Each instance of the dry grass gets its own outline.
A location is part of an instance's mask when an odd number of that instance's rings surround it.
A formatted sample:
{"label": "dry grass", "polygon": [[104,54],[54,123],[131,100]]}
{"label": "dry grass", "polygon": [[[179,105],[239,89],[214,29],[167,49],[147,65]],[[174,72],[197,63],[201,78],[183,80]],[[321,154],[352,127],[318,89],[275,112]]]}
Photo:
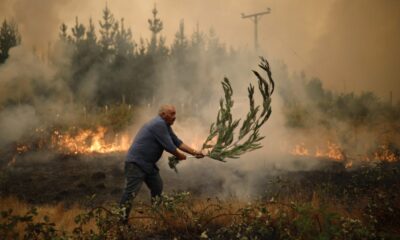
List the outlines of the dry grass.
{"label": "dry grass", "polygon": [[[273,201],[260,200],[251,202],[245,202],[237,200],[197,199],[189,198],[179,202],[174,203],[172,210],[165,206],[163,202],[160,206],[156,207],[138,202],[136,202],[131,215],[130,224],[135,229],[133,234],[144,234],[134,236],[143,237],[150,236],[155,233],[167,236],[178,236],[183,233],[185,239],[197,238],[204,231],[215,231],[218,229],[235,229],[235,225],[246,224],[252,224],[253,221],[265,220],[274,222],[278,222],[283,219],[282,214],[287,214],[288,218],[284,218],[285,224],[290,225],[292,221],[306,217],[311,217],[315,228],[322,230],[329,224],[324,217],[327,211],[345,217],[358,219],[363,214],[357,211],[349,212],[346,207],[332,199],[328,203],[315,192],[309,201],[297,202],[297,207],[305,206],[307,210],[304,212],[298,210],[289,198],[277,202]],[[70,235],[77,226],[74,220],[76,216],[88,211],[77,204],[71,207],[67,208],[61,203],[54,205],[48,205],[32,206],[24,202],[12,197],[0,198],[0,211],[13,209],[13,215],[23,215],[27,213],[31,207],[36,207],[38,214],[33,221],[42,221],[44,216],[48,216],[50,221],[54,223],[57,230],[63,230]],[[89,223],[84,225],[83,231],[87,232],[92,229],[96,234],[100,231],[93,218]],[[118,232],[118,222],[110,222],[109,235]],[[16,228],[20,232],[24,232],[24,226],[20,223]],[[243,209],[249,209],[249,214],[243,214]],[[268,213],[262,213],[261,207],[267,209]],[[254,225],[255,229],[260,226]]]}
{"label": "dry grass", "polygon": [[[0,211],[4,211],[9,209],[13,209],[13,215],[17,215],[21,216],[27,213],[31,207],[35,207],[38,211],[38,215],[34,217],[34,221],[44,220],[42,219],[46,216],[48,216],[50,221],[56,223],[58,229],[68,231],[66,232],[71,232],[76,226],[74,218],[85,210],[77,205],[74,205],[67,209],[62,202],[56,205],[44,205],[34,206],[21,201],[14,197],[9,197],[5,198],[0,198]],[[95,223],[92,221],[86,225],[86,229],[96,229]],[[22,226],[18,226],[18,229],[22,231]]]}
{"label": "dry grass", "polygon": [[[224,226],[231,224],[238,211],[248,206],[252,203],[235,200],[227,200],[223,201],[206,199],[195,199],[188,203],[181,209],[186,218],[177,218],[175,213],[164,211],[160,212],[160,218],[172,228],[179,228],[183,225],[188,224],[187,220],[196,217],[200,217],[206,223]],[[56,223],[57,228],[68,231],[72,231],[76,225],[74,218],[85,211],[85,209],[76,204],[70,207],[66,208],[62,202],[56,205],[42,205],[34,206],[26,203],[14,197],[9,197],[5,198],[0,198],[0,211],[13,209],[13,215],[24,215],[32,207],[37,207],[38,213],[34,220],[42,220],[44,216],[48,216],[50,221]],[[142,211],[138,212],[136,207],[132,212],[130,222],[135,223],[139,222],[143,225],[151,225],[156,219],[157,215],[150,216],[149,211],[150,205],[143,204],[139,207]],[[290,201],[288,200],[279,203],[273,202],[266,202],[262,204],[267,207],[272,216],[276,215],[275,213],[282,210],[288,206]],[[348,212],[345,207],[340,204],[329,204],[329,211],[335,212],[343,216],[357,215],[361,214],[356,212],[352,213]],[[321,200],[315,192],[310,203],[314,209],[319,209]],[[88,229],[96,229],[95,222],[91,222],[85,226]]]}

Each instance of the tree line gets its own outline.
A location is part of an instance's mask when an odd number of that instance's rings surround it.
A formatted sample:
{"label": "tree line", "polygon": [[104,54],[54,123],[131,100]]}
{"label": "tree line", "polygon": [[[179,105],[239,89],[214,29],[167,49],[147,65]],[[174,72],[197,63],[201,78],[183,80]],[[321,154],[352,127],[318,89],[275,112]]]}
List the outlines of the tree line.
{"label": "tree line", "polygon": [[[133,40],[133,32],[125,23],[124,18],[116,19],[108,6],[104,7],[101,19],[96,25],[92,18],[86,25],[76,17],[74,25],[69,27],[63,22],[59,28],[59,39],[51,50],[67,49],[69,63],[59,70],[63,73],[64,79],[74,96],[74,101],[82,102],[88,105],[102,106],[108,104],[114,104],[122,101],[133,104],[142,104],[154,101],[161,85],[167,79],[173,79],[173,84],[182,89],[191,93],[191,101],[197,102],[204,98],[204,92],[198,91],[198,85],[212,81],[211,71],[215,68],[228,61],[234,50],[228,51],[212,29],[206,34],[197,27],[189,37],[182,19],[171,46],[167,46],[166,39],[162,34],[163,22],[158,16],[158,11],[155,6],[152,12],[152,16],[148,21],[148,28],[151,32],[150,40],[141,38],[137,41]],[[8,50],[22,41],[15,23],[10,23],[5,20],[1,29],[0,48],[0,63],[4,63],[8,56]],[[54,63],[58,60],[49,53],[49,61]]]}
{"label": "tree line", "polygon": [[[108,6],[104,7],[102,17],[97,24],[91,19],[84,25],[76,16],[75,23],[70,27],[63,23],[59,29],[59,40],[53,47],[53,52],[57,49],[67,49],[68,55],[64,57],[70,61],[59,70],[65,73],[60,74],[73,94],[73,100],[82,103],[87,106],[101,106],[124,102],[135,105],[148,104],[160,97],[160,89],[169,84],[170,100],[175,103],[184,101],[187,106],[201,105],[209,102],[209,84],[218,84],[221,79],[216,79],[212,73],[237,60],[243,61],[243,54],[231,48],[227,50],[225,44],[220,41],[215,32],[211,29],[207,34],[200,30],[198,24],[194,31],[188,36],[183,19],[180,23],[171,45],[166,45],[166,38],[161,34],[164,27],[163,22],[158,15],[158,10],[154,7],[148,20],[148,28],[151,33],[150,39],[144,39],[134,40],[134,35],[131,29],[125,25],[124,19],[116,19]],[[277,80],[277,89],[284,102],[287,124],[291,127],[303,127],[310,123],[317,123],[330,127],[332,119],[350,122],[355,125],[380,122],[383,118],[393,120],[400,116],[399,105],[394,105],[383,102],[372,92],[368,92],[357,95],[353,93],[334,93],[323,88],[322,83],[319,79],[308,79],[303,75],[290,79],[287,68],[275,66],[273,70]],[[9,56],[9,49],[21,43],[21,36],[15,22],[4,20],[0,29],[0,64],[4,63]],[[179,99],[178,89],[187,93],[184,99]],[[306,98],[298,96],[299,89],[305,94]],[[310,120],[316,111],[320,114],[314,118]],[[49,62],[57,62],[51,56]],[[296,82],[301,84],[292,84]]]}

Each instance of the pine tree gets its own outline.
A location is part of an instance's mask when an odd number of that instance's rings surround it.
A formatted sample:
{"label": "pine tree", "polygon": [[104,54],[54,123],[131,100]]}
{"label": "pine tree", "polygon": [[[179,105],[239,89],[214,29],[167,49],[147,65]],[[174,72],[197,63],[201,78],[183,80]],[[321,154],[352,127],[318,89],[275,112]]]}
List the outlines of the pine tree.
{"label": "pine tree", "polygon": [[17,26],[13,21],[9,22],[5,19],[2,24],[0,30],[0,64],[5,62],[5,61],[9,56],[9,49],[20,44],[21,42],[21,37],[18,30]]}
{"label": "pine tree", "polygon": [[91,43],[95,43],[97,42],[97,38],[95,30],[95,27],[93,23],[92,18],[90,18],[89,21],[89,26],[87,31],[86,32],[86,40]]}
{"label": "pine tree", "polygon": [[199,23],[196,24],[196,29],[193,33],[191,37],[191,47],[197,52],[203,51],[205,47],[205,38],[204,33],[200,31],[199,27]]}
{"label": "pine tree", "polygon": [[160,36],[158,42],[159,42],[158,45],[157,50],[158,56],[164,57],[168,55],[169,51],[168,47],[166,45],[166,38],[162,36]]}
{"label": "pine tree", "polygon": [[95,27],[93,23],[92,18],[90,18],[88,28],[86,32],[86,38],[84,41],[84,46],[87,52],[88,57],[94,62],[94,61],[98,60],[99,56],[99,52],[100,48],[97,42],[97,37]]}
{"label": "pine tree", "polygon": [[178,32],[176,32],[174,41],[173,45],[171,49],[171,53],[179,58],[183,58],[186,53],[188,46],[188,41],[186,36],[185,35],[184,26],[184,22],[183,18],[180,22],[179,28]]}
{"label": "pine tree", "polygon": [[100,27],[100,39],[99,43],[101,47],[103,55],[105,55],[106,60],[108,58],[114,53],[115,49],[115,38],[116,32],[118,28],[118,24],[115,20],[113,15],[107,5],[103,11],[103,21],[99,21]]}
{"label": "pine tree", "polygon": [[209,32],[207,47],[207,51],[208,55],[209,58],[213,58],[216,62],[217,63],[221,63],[225,58],[226,60],[226,50],[224,44],[221,44],[214,29],[212,27]]}
{"label": "pine tree", "polygon": [[145,44],[145,42],[143,38],[141,36],[139,43],[139,45],[137,53],[140,56],[144,56],[145,54],[146,49]]}
{"label": "pine tree", "polygon": [[[148,48],[149,53],[156,53],[158,48],[157,38],[157,34],[161,32],[163,28],[163,23],[157,16],[158,11],[157,10],[155,5],[154,8],[152,12],[153,16],[153,19],[148,19],[149,27],[149,28],[152,33],[151,41],[150,42]],[[162,38],[159,39],[162,40]]]}
{"label": "pine tree", "polygon": [[78,18],[77,16],[75,19],[75,25],[72,29],[73,40],[76,45],[81,44],[81,43],[83,40],[84,39],[86,30],[83,24],[79,23]]}
{"label": "pine tree", "polygon": [[64,23],[63,22],[60,26],[60,29],[59,27],[60,31],[59,36],[62,41],[68,41],[69,37],[67,32],[68,28],[66,24]]}
{"label": "pine tree", "polygon": [[121,57],[126,58],[133,56],[134,48],[134,44],[132,40],[132,33],[130,29],[125,29],[124,23],[124,19],[122,18],[120,22],[120,27],[117,32],[116,34],[115,41],[115,47],[116,55],[121,58]]}

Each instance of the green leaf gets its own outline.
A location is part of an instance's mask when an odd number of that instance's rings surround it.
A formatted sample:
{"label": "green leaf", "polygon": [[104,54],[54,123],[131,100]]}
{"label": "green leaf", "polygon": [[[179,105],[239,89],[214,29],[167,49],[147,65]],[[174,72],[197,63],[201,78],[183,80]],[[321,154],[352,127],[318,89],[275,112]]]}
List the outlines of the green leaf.
{"label": "green leaf", "polygon": [[[262,125],[268,120],[272,113],[271,106],[271,96],[275,88],[275,84],[272,78],[272,73],[268,61],[264,58],[260,57],[260,63],[258,66],[267,73],[269,82],[258,72],[254,70],[252,71],[258,80],[258,88],[262,97],[262,101],[261,105],[256,105],[254,98],[255,90],[254,86],[250,83],[247,89],[249,101],[249,111],[244,119],[238,132],[237,138],[234,137],[241,119],[234,119],[231,112],[234,102],[232,99],[233,91],[229,80],[226,76],[221,83],[224,93],[224,97],[219,100],[219,110],[216,117],[216,121],[210,125],[209,134],[202,146],[202,150],[208,149],[208,156],[212,159],[224,162],[228,158],[238,158],[247,152],[262,148],[260,141],[265,138],[259,132]],[[169,166],[177,172],[176,165],[180,162],[170,156],[169,161]],[[217,137],[216,143],[209,143]],[[263,111],[260,112],[261,106]]]}

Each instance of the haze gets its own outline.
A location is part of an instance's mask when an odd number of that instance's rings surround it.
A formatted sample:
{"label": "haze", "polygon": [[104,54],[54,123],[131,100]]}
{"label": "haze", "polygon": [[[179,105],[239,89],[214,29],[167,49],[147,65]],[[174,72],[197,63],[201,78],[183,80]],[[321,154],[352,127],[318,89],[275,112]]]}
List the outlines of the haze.
{"label": "haze", "polygon": [[[164,24],[162,34],[166,36],[168,45],[172,42],[180,20],[184,19],[187,32],[189,36],[198,23],[201,30],[207,33],[213,27],[221,40],[229,46],[242,49],[253,49],[253,23],[248,19],[242,19],[240,13],[248,14],[263,11],[270,6],[272,13],[262,17],[259,24],[259,39],[262,52],[272,59],[281,60],[286,63],[291,71],[303,71],[309,76],[319,77],[328,88],[342,92],[359,91],[373,91],[385,101],[389,100],[389,92],[392,91],[395,102],[400,99],[400,44],[400,1],[392,0],[327,0],[323,1],[315,0],[263,0],[203,0],[199,1],[169,0],[148,1],[140,0],[109,0],[108,4],[116,19],[124,17],[126,25],[131,27],[134,40],[138,41],[140,37],[149,38],[150,34],[147,22],[155,3]],[[85,25],[91,16],[97,24],[107,1],[90,0],[86,1],[70,0],[40,0],[36,1],[24,0],[0,0],[0,20],[12,18],[18,23],[24,45],[34,48],[41,52],[45,52],[49,43],[57,40],[59,25],[64,22],[71,27],[76,15]]]}

